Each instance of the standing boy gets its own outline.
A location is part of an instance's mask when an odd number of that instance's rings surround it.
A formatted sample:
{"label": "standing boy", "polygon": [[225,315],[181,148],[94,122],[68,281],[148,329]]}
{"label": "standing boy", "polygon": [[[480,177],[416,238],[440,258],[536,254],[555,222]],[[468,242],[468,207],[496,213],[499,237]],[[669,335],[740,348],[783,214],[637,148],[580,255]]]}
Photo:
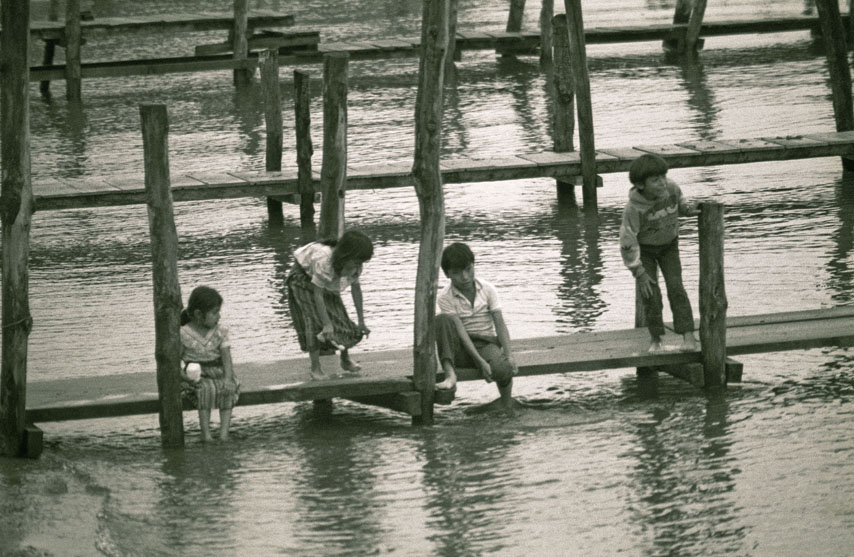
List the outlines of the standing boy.
{"label": "standing boy", "polygon": [[436,317],[436,336],[439,360],[447,378],[436,385],[436,389],[453,389],[456,384],[456,367],[477,367],[487,382],[495,381],[499,391],[501,403],[507,411],[512,411],[512,379],[518,371],[512,352],[509,335],[495,288],[487,282],[475,278],[473,253],[466,244],[457,242],[451,244],[444,249],[440,267],[451,282],[438,296],[439,313]]}
{"label": "standing boy", "polygon": [[664,278],[674,321],[674,330],[684,338],[680,350],[692,351],[697,349],[691,305],[682,282],[682,273],[678,242],[679,226],[679,215],[699,215],[696,205],[685,203],[680,189],[673,181],[666,178],[667,164],[660,156],[646,154],[633,161],[629,169],[629,178],[633,186],[629,193],[629,200],[624,210],[620,234],[620,242],[623,261],[635,277],[641,294],[645,298],[646,319],[651,337],[650,352],[662,351],[662,337],[665,332],[662,316],[663,305],[661,291],[658,285],[657,272],[659,267]]}

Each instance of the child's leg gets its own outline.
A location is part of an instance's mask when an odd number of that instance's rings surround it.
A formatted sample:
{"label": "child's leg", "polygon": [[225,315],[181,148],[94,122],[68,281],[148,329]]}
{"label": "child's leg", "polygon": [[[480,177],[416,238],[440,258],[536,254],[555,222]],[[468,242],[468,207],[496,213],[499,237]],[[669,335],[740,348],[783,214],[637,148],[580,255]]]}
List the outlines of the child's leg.
{"label": "child's leg", "polygon": [[499,391],[500,399],[502,405],[506,411],[512,412],[512,389],[513,367],[507,359],[501,347],[491,342],[479,343],[478,344],[478,352],[489,364],[491,369],[493,378]]}
{"label": "child's leg", "polygon": [[441,382],[436,384],[436,389],[453,389],[456,385],[457,379],[454,363],[458,352],[462,351],[455,322],[452,316],[441,314],[436,316],[435,322],[437,351],[440,364],[445,374],[445,379]]}
{"label": "child's leg", "polygon": [[658,265],[656,255],[653,248],[646,249],[642,247],[641,261],[646,272],[653,280],[652,289],[652,294],[648,297],[644,299],[645,317],[651,340],[649,350],[651,352],[656,352],[662,350],[661,338],[663,337],[665,332],[662,315],[663,307],[662,295],[658,282]]}
{"label": "child's leg", "polygon": [[210,423],[211,409],[204,409],[200,408],[198,411],[202,440],[206,442],[208,441],[212,441],[213,439],[210,433]]}
{"label": "child's leg", "polygon": [[677,238],[660,256],[659,263],[666,286],[669,301],[674,320],[674,331],[683,336],[682,350],[696,351],[696,341],[693,334],[694,328],[693,314],[689,299],[682,280],[682,270]]}
{"label": "child's leg", "polygon": [[310,375],[313,380],[320,380],[328,378],[322,369],[320,361],[320,353],[319,349],[315,348],[309,350],[310,366]]}
{"label": "child's leg", "polygon": [[350,358],[349,352],[347,348],[340,350],[340,362],[341,368],[345,371],[352,373],[357,373],[361,371],[361,366]]}
{"label": "child's leg", "polygon": [[224,441],[228,440],[229,436],[229,432],[232,413],[231,407],[226,409],[220,409],[220,439]]}

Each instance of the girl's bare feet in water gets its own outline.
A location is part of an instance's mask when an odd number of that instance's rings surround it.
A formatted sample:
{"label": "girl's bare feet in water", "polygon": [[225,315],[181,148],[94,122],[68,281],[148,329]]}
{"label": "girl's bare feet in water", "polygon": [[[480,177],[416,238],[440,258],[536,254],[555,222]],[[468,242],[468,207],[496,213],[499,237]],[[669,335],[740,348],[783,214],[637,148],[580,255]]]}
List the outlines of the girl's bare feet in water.
{"label": "girl's bare feet in water", "polygon": [[690,352],[695,351],[698,349],[696,340],[692,332],[688,332],[683,334],[683,341],[679,349],[685,352]]}
{"label": "girl's bare feet in water", "polygon": [[310,376],[312,380],[324,380],[330,377],[319,367],[312,367],[310,371]]}
{"label": "girl's bare feet in water", "polygon": [[656,353],[663,352],[664,348],[660,339],[653,339],[650,344],[648,351],[650,353]]}
{"label": "girl's bare feet in water", "polygon": [[342,350],[340,356],[340,365],[342,369],[349,374],[357,374],[362,370],[361,366],[350,358],[349,354],[346,350]]}

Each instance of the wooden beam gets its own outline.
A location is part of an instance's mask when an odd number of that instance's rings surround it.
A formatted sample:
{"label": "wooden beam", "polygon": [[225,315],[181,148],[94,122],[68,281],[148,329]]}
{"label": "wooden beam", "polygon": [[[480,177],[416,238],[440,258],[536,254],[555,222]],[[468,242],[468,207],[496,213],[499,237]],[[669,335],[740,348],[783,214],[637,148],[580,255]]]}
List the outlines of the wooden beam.
{"label": "wooden beam", "polygon": [[415,417],[420,416],[422,411],[421,404],[421,394],[416,391],[398,393],[345,397],[349,400],[362,404],[381,407],[405,413]]}
{"label": "wooden beam", "polygon": [[71,102],[80,102],[82,94],[81,89],[81,38],[80,13],[80,0],[66,0],[65,29],[65,53],[66,63],[65,67],[66,97]]}
{"label": "wooden beam", "polygon": [[313,147],[311,138],[310,95],[310,78],[308,74],[300,70],[294,70],[294,97],[295,127],[298,173],[298,188],[300,200],[300,226],[303,243],[311,242],[316,238],[317,232],[314,220],[314,188],[312,178],[312,163]]}
{"label": "wooden beam", "polygon": [[700,335],[705,387],[719,387],[726,386],[726,375],[725,362],[727,354],[726,313],[728,304],[725,288],[723,258],[724,235],[723,216],[723,206],[716,202],[704,202],[700,204],[699,228],[700,288]]}
{"label": "wooden beam", "polygon": [[337,239],[343,234],[345,213],[345,199],[347,183],[347,129],[348,123],[347,108],[349,56],[345,53],[331,53],[324,56],[323,98],[323,128],[324,132],[322,153],[321,180],[322,197],[318,231],[318,237],[322,239]]}
{"label": "wooden beam", "polygon": [[[232,34],[233,47],[232,48],[232,56],[237,61],[243,61],[247,59],[249,50],[248,43],[248,0],[234,0],[233,4],[234,10],[234,26]],[[233,72],[233,80],[235,85],[242,86],[250,84],[254,73],[246,69],[235,69]]]}
{"label": "wooden beam", "polygon": [[685,49],[686,53],[692,54],[696,52],[700,43],[699,35],[700,36],[707,0],[694,0],[694,4],[691,13],[685,37]]}
{"label": "wooden beam", "polygon": [[[279,172],[282,167],[283,137],[283,122],[281,110],[278,53],[275,49],[263,51],[259,58],[264,107],[266,137],[265,170],[269,172]],[[282,202],[267,196],[267,206],[268,220],[271,225],[280,226],[284,223]]]}
{"label": "wooden beam", "polygon": [[[553,150],[557,153],[574,151],[573,139],[575,120],[574,92],[575,88],[569,46],[569,39],[566,15],[560,14],[553,17],[554,37],[553,76],[554,92],[552,134],[553,138]],[[559,200],[575,204],[574,183],[570,181],[557,179],[556,183]]]}
{"label": "wooden beam", "polygon": [[542,0],[539,22],[540,30],[540,65],[546,65],[553,60],[554,37],[553,30],[554,0]]}
{"label": "wooden beam", "polygon": [[[844,25],[840,14],[837,0],[816,0],[816,5],[821,25],[822,37],[826,55],[831,84],[832,100],[836,129],[839,132],[854,130],[854,104],[852,104],[852,87]],[[854,157],[842,157],[843,168],[847,170],[854,170]]]}

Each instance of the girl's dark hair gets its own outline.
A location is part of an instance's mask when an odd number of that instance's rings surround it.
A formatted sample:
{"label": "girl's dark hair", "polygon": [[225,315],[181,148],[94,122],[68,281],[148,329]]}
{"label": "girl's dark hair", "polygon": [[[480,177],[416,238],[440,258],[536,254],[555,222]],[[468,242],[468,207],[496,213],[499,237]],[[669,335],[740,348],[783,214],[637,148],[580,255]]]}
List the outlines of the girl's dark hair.
{"label": "girl's dark hair", "polygon": [[347,261],[354,261],[358,263],[363,263],[368,261],[372,258],[373,252],[373,247],[371,239],[363,233],[354,229],[346,231],[337,241],[333,240],[326,240],[321,243],[333,247],[332,258],[332,265],[336,274],[340,275]]}
{"label": "girl's dark hair", "polygon": [[632,184],[643,184],[647,178],[654,176],[665,176],[668,170],[668,166],[665,160],[658,155],[650,154],[644,154],[632,162],[629,169],[629,179]]}
{"label": "girl's dark hair", "polygon": [[450,272],[456,270],[462,270],[466,268],[475,261],[473,253],[467,244],[459,242],[454,242],[446,247],[443,251],[441,259],[441,268],[446,275]]}
{"label": "girl's dark hair", "polygon": [[221,306],[223,302],[222,296],[213,288],[206,286],[198,286],[191,292],[186,309],[182,309],[180,322],[182,326],[188,323],[191,319],[191,317],[196,310],[200,311],[204,314]]}

